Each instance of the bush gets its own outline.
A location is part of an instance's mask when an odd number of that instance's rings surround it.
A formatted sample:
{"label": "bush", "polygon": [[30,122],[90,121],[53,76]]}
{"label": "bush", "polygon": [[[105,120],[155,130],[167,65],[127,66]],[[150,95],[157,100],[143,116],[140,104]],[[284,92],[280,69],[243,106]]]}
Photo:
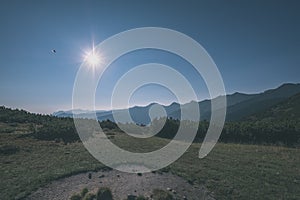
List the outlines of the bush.
{"label": "bush", "polygon": [[99,188],[97,192],[97,200],[113,200],[112,194],[110,189],[105,187],[101,188]]}
{"label": "bush", "polygon": [[147,200],[147,198],[141,195],[137,197],[136,200]]}
{"label": "bush", "polygon": [[73,194],[70,198],[70,200],[81,200],[81,198],[82,200],[81,195],[77,194]]}

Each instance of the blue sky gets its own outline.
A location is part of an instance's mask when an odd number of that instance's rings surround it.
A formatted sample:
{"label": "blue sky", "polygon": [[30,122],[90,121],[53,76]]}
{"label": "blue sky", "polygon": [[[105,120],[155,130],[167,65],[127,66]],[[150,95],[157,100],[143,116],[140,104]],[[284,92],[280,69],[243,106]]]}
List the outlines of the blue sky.
{"label": "blue sky", "polygon": [[[300,82],[300,15],[299,11],[300,5],[298,0],[278,1],[248,1],[244,0],[212,1],[57,1],[31,1],[1,1],[0,13],[0,105],[42,113],[51,113],[58,110],[71,108],[73,84],[85,51],[91,48],[93,42],[98,43],[115,34],[129,29],[149,26],[170,28],[181,32],[193,38],[203,46],[215,61],[222,75],[227,93],[240,92],[253,93],[276,87],[285,82]],[[97,89],[96,106],[100,109],[107,109],[109,105],[109,97],[112,89],[119,77],[135,65],[151,62],[156,62],[170,65],[189,78],[200,100],[208,97],[205,84],[188,63],[174,55],[156,50],[146,50],[133,52],[118,59],[106,72],[102,82],[102,86]],[[153,101],[168,104],[174,100],[174,95],[166,89],[153,85],[141,88],[132,97],[131,104],[143,105]],[[56,49],[58,53],[52,54],[51,49]]]}

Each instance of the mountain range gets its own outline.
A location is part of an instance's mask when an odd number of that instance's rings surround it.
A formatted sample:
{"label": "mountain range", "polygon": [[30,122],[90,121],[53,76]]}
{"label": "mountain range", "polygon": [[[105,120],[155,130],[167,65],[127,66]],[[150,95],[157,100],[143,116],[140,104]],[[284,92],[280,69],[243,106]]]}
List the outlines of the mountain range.
{"label": "mountain range", "polygon": [[[237,93],[226,95],[227,101],[227,106],[226,121],[240,121],[248,118],[258,113],[269,110],[275,106],[295,95],[300,94],[300,84],[286,83],[274,89],[267,90],[261,93],[251,94]],[[168,117],[172,117],[174,119],[180,119],[181,113],[180,108],[181,106],[188,109],[192,103],[198,103],[201,115],[200,120],[209,120],[211,113],[211,100],[206,100],[198,102],[192,102],[185,104],[181,105],[175,102],[171,104],[166,106],[162,105],[164,108]],[[153,103],[146,106],[136,106],[129,108],[129,112],[131,116],[133,121],[138,124],[143,124],[145,125],[150,123],[151,119],[149,115],[149,109],[155,104]],[[108,111],[96,111],[97,120],[102,121],[106,120],[115,121],[113,117],[113,112],[117,115],[122,119],[124,119],[123,123],[128,122],[125,117],[121,117],[126,115],[127,109],[118,109],[120,110]],[[54,116],[61,117],[73,117],[82,118],[93,118],[94,112],[90,111],[82,110],[71,110],[69,111],[60,111],[53,113]],[[298,100],[295,96],[296,100],[293,100],[293,103]]]}
{"label": "mountain range", "polygon": [[282,121],[298,121],[300,118],[300,93],[297,94],[269,108],[268,109],[250,116],[247,120],[258,121],[271,121],[275,122]]}

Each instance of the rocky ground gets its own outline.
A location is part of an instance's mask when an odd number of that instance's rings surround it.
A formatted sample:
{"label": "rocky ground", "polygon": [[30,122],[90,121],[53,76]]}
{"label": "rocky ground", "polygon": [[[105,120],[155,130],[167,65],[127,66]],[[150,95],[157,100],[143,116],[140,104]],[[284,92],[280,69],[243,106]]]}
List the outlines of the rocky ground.
{"label": "rocky ground", "polygon": [[99,187],[107,187],[111,189],[113,196],[115,200],[121,200],[126,199],[128,195],[136,195],[150,196],[153,189],[160,189],[171,192],[176,199],[182,199],[197,200],[206,199],[213,200],[204,187],[200,185],[192,185],[180,177],[169,173],[147,173],[141,174],[125,173],[114,170],[110,170],[108,171],[92,172],[80,174],[54,181],[44,187],[39,189],[26,198],[28,199],[35,200],[64,200],[69,199],[70,196],[75,193],[79,193],[85,187],[92,191],[96,192]]}

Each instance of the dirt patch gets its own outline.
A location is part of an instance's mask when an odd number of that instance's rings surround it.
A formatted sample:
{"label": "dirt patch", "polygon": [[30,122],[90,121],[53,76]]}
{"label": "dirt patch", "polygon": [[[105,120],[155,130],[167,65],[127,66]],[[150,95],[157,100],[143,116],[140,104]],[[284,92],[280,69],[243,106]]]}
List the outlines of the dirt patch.
{"label": "dirt patch", "polygon": [[85,187],[89,189],[89,191],[95,191],[100,187],[109,187],[113,194],[114,200],[119,200],[126,199],[129,194],[138,196],[139,195],[150,196],[153,189],[161,189],[166,191],[169,190],[176,199],[184,199],[184,195],[187,199],[196,200],[205,199],[214,200],[208,193],[204,186],[198,185],[192,185],[182,178],[169,173],[149,173],[139,174],[125,173],[114,170],[107,171],[84,173],[54,181],[44,187],[39,189],[26,198],[28,199],[35,200],[64,200],[69,199],[70,196],[75,193],[79,193]]}

